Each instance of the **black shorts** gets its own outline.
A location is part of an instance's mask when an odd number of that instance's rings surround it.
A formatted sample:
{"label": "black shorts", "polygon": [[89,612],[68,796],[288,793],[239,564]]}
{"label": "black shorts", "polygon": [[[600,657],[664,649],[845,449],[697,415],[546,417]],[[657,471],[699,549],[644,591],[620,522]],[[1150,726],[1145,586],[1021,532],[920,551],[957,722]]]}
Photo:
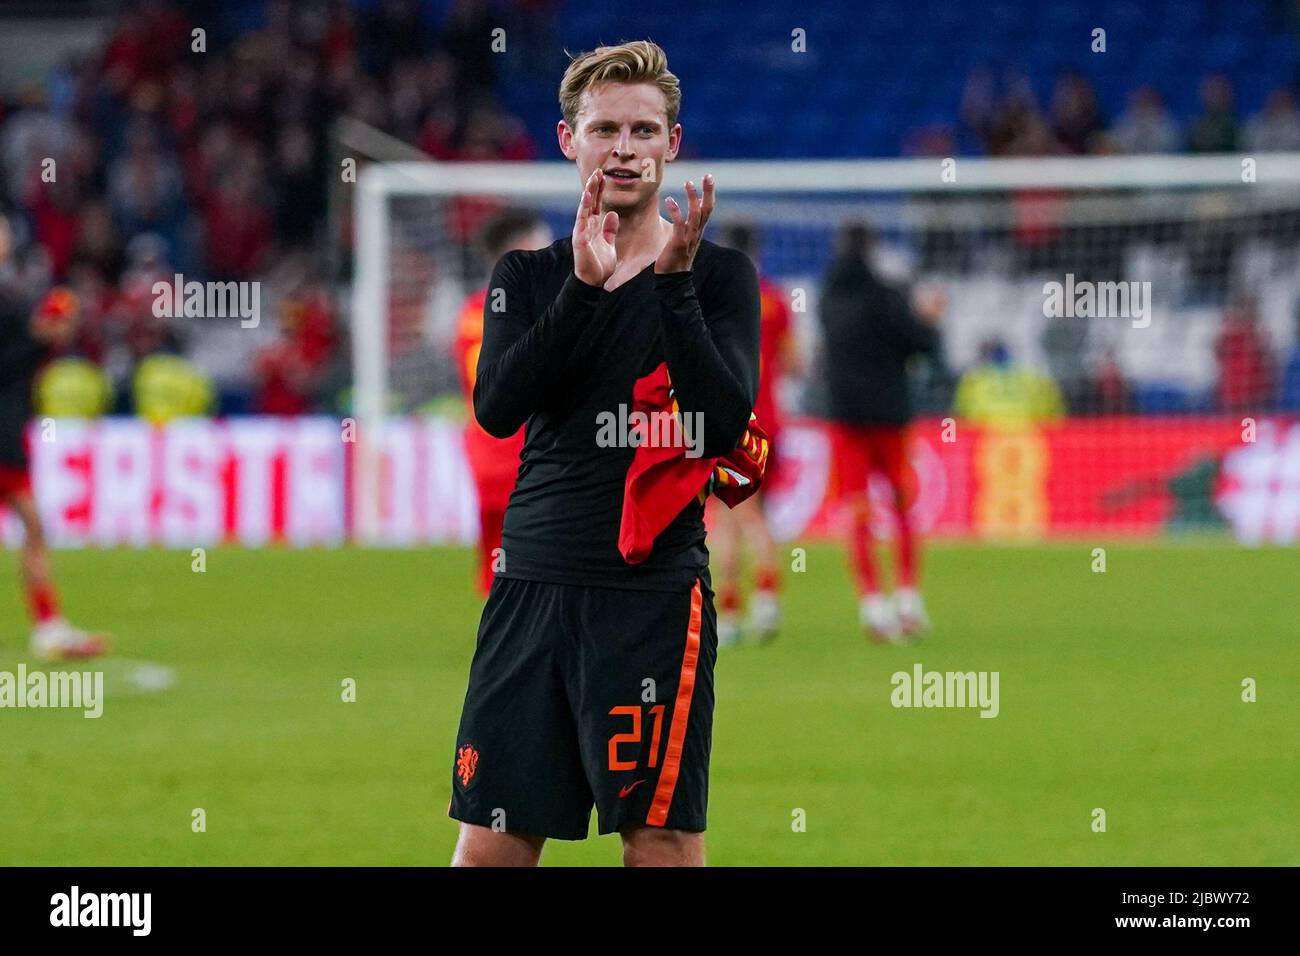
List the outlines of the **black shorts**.
{"label": "black shorts", "polygon": [[705,830],[717,642],[713,594],[706,571],[691,590],[678,593],[580,586],[495,578],[482,616],[453,760],[451,818],[510,832],[570,840],[586,838],[593,804],[597,807],[601,835],[635,824],[698,832]]}

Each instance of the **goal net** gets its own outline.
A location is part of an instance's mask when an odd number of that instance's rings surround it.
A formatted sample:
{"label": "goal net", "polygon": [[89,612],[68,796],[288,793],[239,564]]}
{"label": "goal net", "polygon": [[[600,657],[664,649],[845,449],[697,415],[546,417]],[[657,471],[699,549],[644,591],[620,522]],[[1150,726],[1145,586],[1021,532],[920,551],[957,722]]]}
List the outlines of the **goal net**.
{"label": "goal net", "polygon": [[[818,292],[847,226],[865,223],[873,237],[870,257],[879,274],[907,291],[942,301],[940,355],[918,358],[912,371],[914,508],[920,526],[933,534],[993,538],[1152,536],[1186,532],[1233,533],[1244,542],[1294,542],[1300,532],[1300,153],[1247,156],[769,162],[676,163],[670,166],[664,192],[682,198],[683,181],[714,173],[719,199],[707,236],[725,244],[731,228],[744,225],[756,236],[758,265],[788,312],[795,364],[780,373],[782,479],[768,497],[778,531],[787,538],[834,531],[840,519],[833,457],[826,427]],[[367,166],[358,181],[354,208],[353,383],[358,442],[354,458],[353,528],[360,541],[437,540],[457,536],[427,513],[444,505],[417,482],[389,438],[416,422],[465,415],[453,345],[468,297],[485,286],[492,265],[479,242],[485,225],[504,212],[532,211],[557,239],[570,233],[580,185],[573,165],[392,163]],[[456,456],[454,442],[443,441],[436,455]],[[425,525],[404,533],[417,511]]]}

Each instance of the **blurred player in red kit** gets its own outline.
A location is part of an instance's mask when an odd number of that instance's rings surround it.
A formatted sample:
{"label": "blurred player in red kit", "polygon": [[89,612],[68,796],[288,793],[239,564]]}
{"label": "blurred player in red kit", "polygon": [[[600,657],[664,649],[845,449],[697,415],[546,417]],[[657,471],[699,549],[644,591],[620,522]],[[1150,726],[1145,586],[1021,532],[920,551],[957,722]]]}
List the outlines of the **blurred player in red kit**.
{"label": "blurred player in red kit", "polygon": [[[761,642],[775,638],[780,622],[779,588],[780,582],[776,548],[764,502],[766,497],[761,491],[754,500],[730,509],[715,502],[710,505],[710,551],[718,582],[718,630],[720,647],[737,643],[742,637],[740,622],[742,549],[751,548],[755,559],[754,590],[748,601],[748,628]],[[782,420],[777,393],[781,378],[798,372],[798,357],[785,292],[760,272],[760,340],[758,392],[753,413],[772,441],[764,483],[770,488],[778,480],[780,433]],[[758,266],[759,244],[755,228],[747,224],[736,224],[723,231],[721,244],[745,253]]]}
{"label": "blurred player in red kit", "polygon": [[[850,514],[850,549],[858,584],[860,622],[874,641],[886,643],[927,630],[929,622],[918,586],[918,539],[910,515],[916,480],[907,458],[906,429],[911,416],[906,364],[913,355],[937,353],[940,342],[936,327],[947,301],[937,290],[918,298],[914,308],[902,292],[883,282],[868,263],[873,238],[867,226],[855,223],[844,227],[839,238],[839,251],[823,282],[819,313],[824,338],[828,394],[827,416],[832,433],[837,494],[848,506]],[[873,552],[869,491],[871,475],[882,475],[890,489],[890,507],[895,527],[895,589],[892,600],[884,593]]]}
{"label": "blurred player in red kit", "polygon": [[[24,542],[21,555],[21,572],[33,624],[30,652],[39,660],[53,661],[97,656],[108,650],[105,636],[86,633],[70,625],[61,615],[41,522],[32,492],[25,430],[31,414],[32,383],[39,366],[53,353],[68,346],[77,334],[78,302],[68,289],[56,288],[47,294],[34,313],[13,290],[0,289],[0,503],[13,511],[24,527]],[[0,234],[0,245],[6,244],[6,237]],[[0,232],[7,232],[0,218]]]}
{"label": "blurred player in red kit", "polygon": [[[479,546],[478,587],[485,596],[489,591],[500,552],[505,511],[516,480],[524,438],[522,427],[510,438],[499,439],[487,434],[471,412],[464,431],[465,450],[478,494],[480,527]],[[509,210],[488,221],[482,233],[482,245],[488,261],[495,263],[508,252],[515,250],[539,250],[551,244],[553,237],[543,222],[534,214],[525,210]],[[483,318],[488,290],[484,287],[468,297],[462,309],[455,341],[455,354],[467,400],[472,405],[477,366],[483,339]]]}

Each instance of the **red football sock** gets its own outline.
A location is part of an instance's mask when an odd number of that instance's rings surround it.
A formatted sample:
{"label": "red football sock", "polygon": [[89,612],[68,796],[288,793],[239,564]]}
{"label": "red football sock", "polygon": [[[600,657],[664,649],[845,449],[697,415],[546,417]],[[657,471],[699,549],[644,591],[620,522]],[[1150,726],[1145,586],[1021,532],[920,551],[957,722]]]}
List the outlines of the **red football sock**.
{"label": "red football sock", "polygon": [[725,612],[736,612],[739,608],[740,604],[738,588],[733,584],[725,584],[720,586],[718,597],[720,609]]}
{"label": "red football sock", "polygon": [[769,566],[757,568],[755,585],[757,591],[762,592],[766,591],[775,592],[779,590],[780,581],[778,573],[775,567]]}
{"label": "red football sock", "polygon": [[33,620],[37,623],[42,623],[58,617],[60,613],[58,600],[54,587],[50,585],[29,585],[27,589],[30,609]]}
{"label": "red football sock", "polygon": [[871,533],[869,518],[866,514],[856,514],[852,521],[850,529],[850,544],[853,562],[860,594],[874,594],[879,592],[878,579],[873,551],[874,543]]}
{"label": "red football sock", "polygon": [[896,547],[898,587],[911,588],[915,586],[917,565],[917,554],[916,539],[906,507],[900,507],[895,510],[897,529]]}

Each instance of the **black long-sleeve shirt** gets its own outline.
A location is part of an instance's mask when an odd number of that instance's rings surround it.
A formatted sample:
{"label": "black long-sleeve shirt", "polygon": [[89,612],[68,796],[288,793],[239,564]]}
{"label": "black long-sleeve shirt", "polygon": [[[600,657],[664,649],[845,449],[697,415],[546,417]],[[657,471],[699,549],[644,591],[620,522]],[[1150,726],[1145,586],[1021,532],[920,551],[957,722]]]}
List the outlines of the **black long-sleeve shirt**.
{"label": "black long-sleeve shirt", "polygon": [[0,290],[0,466],[25,467],[27,460],[23,437],[27,423],[32,414],[31,395],[33,379],[40,363],[46,355],[46,348],[31,337],[28,327],[30,313],[23,298],[7,290]]}
{"label": "black long-sleeve shirt", "polygon": [[830,420],[852,424],[905,424],[912,414],[905,364],[913,354],[934,352],[940,343],[936,329],[920,321],[913,313],[903,293],[883,282],[857,257],[845,257],[833,263],[823,284],[819,312],[824,337],[828,399],[827,416]]}
{"label": "black long-sleeve shirt", "polygon": [[599,447],[597,437],[603,412],[619,416],[620,405],[631,412],[635,382],[666,362],[680,411],[702,414],[702,456],[716,458],[732,450],[743,435],[755,400],[758,373],[759,295],[757,272],[745,254],[703,240],[690,272],[656,275],[652,265],[611,292],[584,283],[573,274],[572,243],[567,237],[538,252],[511,251],[496,265],[488,291],[474,396],[475,417],[488,433],[505,438],[527,424],[520,468],[504,521],[502,577],[561,583],[659,590],[689,589],[709,558],[704,546],[703,506],[692,501],[659,536],[648,559],[628,566],[617,549],[625,480],[634,447]]}

